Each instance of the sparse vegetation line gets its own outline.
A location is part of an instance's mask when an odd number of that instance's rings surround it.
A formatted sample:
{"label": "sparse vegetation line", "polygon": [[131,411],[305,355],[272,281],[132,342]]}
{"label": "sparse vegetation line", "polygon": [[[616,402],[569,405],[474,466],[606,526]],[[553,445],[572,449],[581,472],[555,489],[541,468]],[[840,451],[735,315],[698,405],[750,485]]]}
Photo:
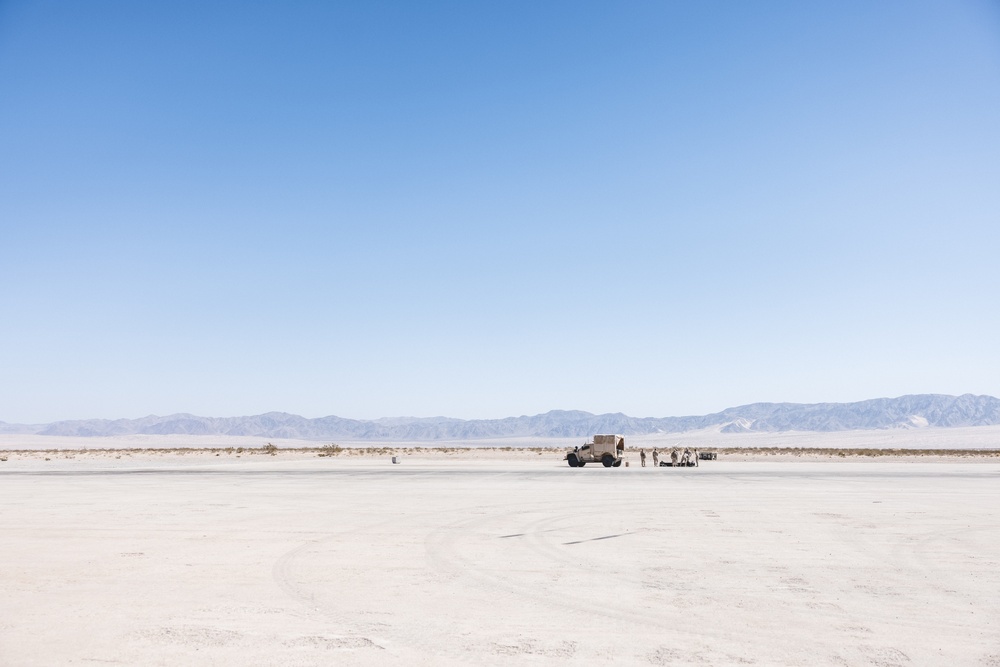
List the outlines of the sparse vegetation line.
{"label": "sparse vegetation line", "polygon": [[[435,447],[413,446],[345,447],[333,443],[309,447],[280,448],[270,443],[257,447],[177,447],[52,449],[7,449],[0,453],[0,462],[13,455],[44,455],[63,458],[92,454],[125,456],[142,455],[209,455],[222,456],[263,455],[276,456],[280,454],[313,455],[321,457],[356,456],[377,456],[415,454],[436,454],[457,455],[488,452],[499,453],[565,453],[565,447],[469,446],[445,446]],[[844,458],[908,457],[1000,457],[1000,449],[917,449],[895,448],[834,448],[812,447],[702,447],[698,451],[718,453],[721,459],[727,456],[818,456]]]}

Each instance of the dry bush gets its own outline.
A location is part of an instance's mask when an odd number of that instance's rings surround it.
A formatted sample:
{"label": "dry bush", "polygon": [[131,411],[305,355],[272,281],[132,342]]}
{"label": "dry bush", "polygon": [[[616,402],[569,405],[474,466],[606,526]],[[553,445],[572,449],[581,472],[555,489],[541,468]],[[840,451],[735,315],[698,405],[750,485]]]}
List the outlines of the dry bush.
{"label": "dry bush", "polygon": [[343,448],[333,442],[320,448],[318,456],[323,457],[329,457],[336,456],[343,452]]}

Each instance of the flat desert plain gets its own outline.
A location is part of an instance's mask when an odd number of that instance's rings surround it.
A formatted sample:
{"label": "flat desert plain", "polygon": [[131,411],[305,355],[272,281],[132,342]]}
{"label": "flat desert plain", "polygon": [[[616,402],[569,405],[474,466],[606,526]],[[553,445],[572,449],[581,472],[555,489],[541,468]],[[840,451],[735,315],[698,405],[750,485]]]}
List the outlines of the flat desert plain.
{"label": "flat desert plain", "polygon": [[555,452],[524,452],[501,457],[404,456],[397,466],[385,456],[318,457],[314,454],[231,457],[200,455],[11,457],[0,466],[0,664],[5,665],[660,665],[1000,665],[1000,465],[996,458],[965,462],[874,461],[714,461],[692,469],[640,468],[632,451],[629,467],[570,469]]}

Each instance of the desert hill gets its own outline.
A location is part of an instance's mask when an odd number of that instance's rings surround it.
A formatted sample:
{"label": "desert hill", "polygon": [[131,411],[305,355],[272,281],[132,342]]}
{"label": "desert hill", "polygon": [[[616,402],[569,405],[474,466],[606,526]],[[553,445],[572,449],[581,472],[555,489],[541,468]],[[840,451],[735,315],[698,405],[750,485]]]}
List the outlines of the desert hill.
{"label": "desert hill", "polygon": [[960,396],[925,394],[843,403],[798,404],[792,403],[754,403],[703,416],[662,417],[633,417],[620,413],[595,415],[588,412],[552,410],[543,414],[498,419],[466,420],[443,417],[421,418],[402,417],[371,420],[355,420],[332,416],[310,418],[279,412],[240,417],[204,417],[188,414],[110,420],[104,419],[76,420],[32,425],[0,423],[0,433],[84,437],[146,434],[153,435],[225,435],[317,440],[333,439],[419,441],[513,437],[584,437],[596,433],[618,433],[628,435],[683,432],[711,428],[726,432],[834,431],[872,429],[976,426],[1000,424],[1000,399],[991,396],[967,394]]}

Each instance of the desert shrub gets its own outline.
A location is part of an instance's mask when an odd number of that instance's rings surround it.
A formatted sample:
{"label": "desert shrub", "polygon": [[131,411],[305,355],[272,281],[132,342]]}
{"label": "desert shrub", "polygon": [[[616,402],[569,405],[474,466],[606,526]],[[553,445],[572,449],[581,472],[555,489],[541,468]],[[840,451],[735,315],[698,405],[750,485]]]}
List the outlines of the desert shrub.
{"label": "desert shrub", "polygon": [[267,444],[261,447],[261,452],[265,454],[269,454],[272,456],[276,456],[278,449],[276,446],[271,443],[267,443]]}
{"label": "desert shrub", "polygon": [[330,457],[338,455],[343,451],[343,448],[333,443],[323,446],[320,450],[319,456],[324,457]]}

